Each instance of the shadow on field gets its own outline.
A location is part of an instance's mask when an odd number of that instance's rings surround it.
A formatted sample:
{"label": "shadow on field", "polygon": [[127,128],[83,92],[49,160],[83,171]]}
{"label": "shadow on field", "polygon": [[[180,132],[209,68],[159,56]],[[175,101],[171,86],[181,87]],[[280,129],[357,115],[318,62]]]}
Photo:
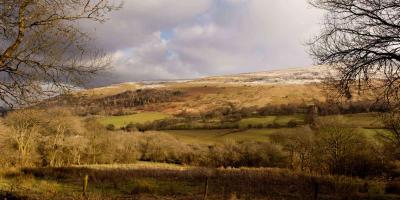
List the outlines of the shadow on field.
{"label": "shadow on field", "polygon": [[[83,176],[89,175],[89,183],[88,194],[93,195],[99,195],[105,198],[117,199],[121,198],[136,199],[142,195],[154,197],[161,197],[177,199],[292,199],[300,200],[307,199],[399,199],[399,196],[388,195],[377,185],[359,179],[343,177],[323,176],[312,176],[300,173],[291,172],[287,170],[275,169],[209,169],[197,168],[181,170],[161,169],[102,169],[70,167],[72,168],[26,168],[21,170],[22,174],[33,177],[40,180],[48,180],[55,181],[60,184],[74,185],[79,189],[82,185]],[[7,176],[14,176],[10,174]]]}
{"label": "shadow on field", "polygon": [[10,193],[8,192],[0,191],[0,199],[5,200],[28,200],[29,198],[27,197],[19,196],[15,194]]}

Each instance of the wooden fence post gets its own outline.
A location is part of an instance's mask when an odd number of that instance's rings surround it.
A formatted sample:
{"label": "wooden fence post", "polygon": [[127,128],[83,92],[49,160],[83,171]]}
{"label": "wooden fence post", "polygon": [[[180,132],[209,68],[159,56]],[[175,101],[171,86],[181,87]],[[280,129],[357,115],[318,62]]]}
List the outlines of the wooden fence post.
{"label": "wooden fence post", "polygon": [[314,178],[312,182],[313,184],[314,196],[314,200],[318,200],[319,190],[320,190],[320,186],[317,180],[315,179]]}
{"label": "wooden fence post", "polygon": [[87,196],[87,192],[88,182],[89,176],[86,174],[83,180],[83,196],[86,197]]}
{"label": "wooden fence post", "polygon": [[207,199],[208,191],[209,178],[207,175],[205,182],[204,195],[203,200],[206,200]]}

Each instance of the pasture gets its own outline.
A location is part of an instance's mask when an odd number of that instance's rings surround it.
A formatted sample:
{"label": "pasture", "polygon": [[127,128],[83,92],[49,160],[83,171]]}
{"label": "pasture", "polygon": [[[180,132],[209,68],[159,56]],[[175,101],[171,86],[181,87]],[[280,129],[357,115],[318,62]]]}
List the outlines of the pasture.
{"label": "pasture", "polygon": [[240,127],[245,127],[261,125],[273,125],[275,124],[281,126],[286,126],[290,121],[294,121],[299,124],[303,124],[304,122],[304,115],[278,115],[276,116],[268,116],[262,117],[246,118],[241,120],[240,123]]}
{"label": "pasture", "polygon": [[101,117],[97,120],[103,125],[106,126],[110,124],[114,125],[117,128],[121,128],[131,123],[136,124],[141,124],[155,121],[165,119],[170,117],[170,115],[165,114],[157,112],[143,112],[145,113],[140,113],[131,115],[117,116],[107,116]]}
{"label": "pasture", "polygon": [[256,129],[238,130],[222,129],[200,130],[175,130],[163,131],[175,137],[180,141],[189,144],[204,144],[208,145],[212,144],[221,143],[228,140],[239,141],[252,141],[263,142],[268,141],[268,135],[275,132],[280,131],[289,130],[285,128],[280,129]]}

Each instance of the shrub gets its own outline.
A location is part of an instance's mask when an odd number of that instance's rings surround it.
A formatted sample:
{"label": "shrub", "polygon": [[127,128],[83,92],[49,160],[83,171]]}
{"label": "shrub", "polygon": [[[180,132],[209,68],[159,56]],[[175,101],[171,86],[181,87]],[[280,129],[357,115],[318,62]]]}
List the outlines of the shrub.
{"label": "shrub", "polygon": [[115,125],[113,124],[108,124],[106,127],[106,129],[110,131],[114,131],[115,129]]}
{"label": "shrub", "polygon": [[[124,130],[130,132],[132,132],[139,131],[137,127],[138,126],[132,123],[130,123],[126,126],[125,126]],[[145,131],[143,129],[140,131]]]}
{"label": "shrub", "polygon": [[162,162],[177,163],[182,163],[181,157],[182,159],[183,152],[185,152],[186,146],[178,141],[177,139],[170,135],[165,133],[146,132],[142,134],[138,135],[138,149],[140,153],[140,159],[146,161]]}
{"label": "shrub", "polygon": [[289,128],[293,128],[297,126],[298,125],[296,120],[290,120],[287,125]]}

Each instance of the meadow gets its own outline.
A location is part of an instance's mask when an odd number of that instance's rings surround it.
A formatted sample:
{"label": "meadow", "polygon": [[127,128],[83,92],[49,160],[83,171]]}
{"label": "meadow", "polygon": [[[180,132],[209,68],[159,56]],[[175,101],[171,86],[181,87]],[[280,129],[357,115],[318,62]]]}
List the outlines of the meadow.
{"label": "meadow", "polygon": [[238,123],[240,123],[240,127],[254,127],[260,124],[267,125],[273,125],[275,124],[279,126],[286,126],[290,121],[294,121],[297,124],[304,124],[304,115],[296,114],[298,115],[283,115],[269,116],[261,117],[247,118],[243,119]]}
{"label": "meadow", "polygon": [[240,141],[250,141],[263,142],[268,141],[268,135],[275,132],[279,130],[283,131],[288,129],[283,128],[281,129],[257,129],[237,130],[225,129],[203,130],[175,130],[161,131],[167,133],[177,138],[178,140],[188,144],[203,144],[207,145],[211,144],[220,143],[231,140]]}
{"label": "meadow", "polygon": [[131,123],[136,124],[141,124],[151,122],[158,120],[162,120],[170,117],[170,115],[165,114],[157,112],[147,112],[143,113],[140,113],[131,115],[115,116],[110,116],[100,117],[98,121],[103,125],[106,126],[110,124],[114,125],[116,129],[117,128],[121,128]]}
{"label": "meadow", "polygon": [[[172,130],[163,130],[158,132],[160,132],[169,134],[181,141],[188,144],[209,144],[222,143],[229,140],[242,141],[249,141],[264,142],[269,140],[268,136],[273,133],[288,132],[297,132],[304,128],[304,115],[300,114],[296,114],[292,115],[277,115],[243,118],[238,123],[239,125],[237,129],[210,129],[206,128],[200,129]],[[367,136],[373,137],[374,136],[387,133],[377,113],[359,113],[357,114],[353,114],[339,115],[343,120],[343,125],[353,128],[357,128],[361,132]],[[98,121],[105,126],[111,124],[119,129],[129,124],[139,124],[148,123],[169,118],[173,118],[173,116],[161,113],[153,112],[144,112],[139,114],[120,116],[108,116],[99,118]],[[332,115],[328,116],[321,116],[320,118],[325,120],[334,119],[338,115]],[[292,127],[287,127],[289,122],[295,122],[296,125]]]}

